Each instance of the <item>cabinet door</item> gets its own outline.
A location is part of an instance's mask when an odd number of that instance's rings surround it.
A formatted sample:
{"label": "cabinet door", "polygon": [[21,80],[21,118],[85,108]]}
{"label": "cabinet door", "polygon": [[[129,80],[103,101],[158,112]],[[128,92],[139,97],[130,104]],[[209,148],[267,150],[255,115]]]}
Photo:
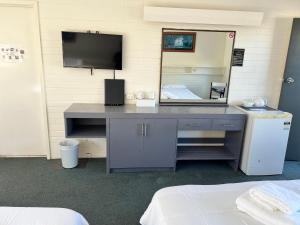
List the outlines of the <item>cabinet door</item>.
{"label": "cabinet door", "polygon": [[141,161],[142,141],[143,138],[142,133],[142,128],[143,120],[137,119],[110,119],[109,136],[109,156],[110,168],[132,168],[141,167],[142,159]]}
{"label": "cabinet door", "polygon": [[173,119],[145,119],[144,122],[145,130],[144,128],[143,148],[142,152],[143,162],[143,167],[175,167],[176,155],[177,133],[177,120]]}

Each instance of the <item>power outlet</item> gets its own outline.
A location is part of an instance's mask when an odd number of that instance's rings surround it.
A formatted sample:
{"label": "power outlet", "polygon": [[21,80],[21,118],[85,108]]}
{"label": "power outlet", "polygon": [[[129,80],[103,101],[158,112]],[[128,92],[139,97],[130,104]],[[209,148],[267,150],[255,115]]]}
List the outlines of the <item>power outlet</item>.
{"label": "power outlet", "polygon": [[92,158],[92,153],[85,153],[87,159],[88,158]]}
{"label": "power outlet", "polygon": [[135,99],[135,95],[132,93],[127,93],[126,95],[126,99],[129,100],[134,100]]}

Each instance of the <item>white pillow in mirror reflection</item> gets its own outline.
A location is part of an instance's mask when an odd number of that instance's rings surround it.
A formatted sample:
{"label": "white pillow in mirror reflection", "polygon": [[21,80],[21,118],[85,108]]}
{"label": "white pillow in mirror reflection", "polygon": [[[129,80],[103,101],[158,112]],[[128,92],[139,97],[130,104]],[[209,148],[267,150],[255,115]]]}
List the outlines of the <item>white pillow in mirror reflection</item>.
{"label": "white pillow in mirror reflection", "polygon": [[168,84],[170,85],[164,85],[163,88],[164,89],[174,88],[172,89],[176,88],[188,88],[184,85],[176,84]]}

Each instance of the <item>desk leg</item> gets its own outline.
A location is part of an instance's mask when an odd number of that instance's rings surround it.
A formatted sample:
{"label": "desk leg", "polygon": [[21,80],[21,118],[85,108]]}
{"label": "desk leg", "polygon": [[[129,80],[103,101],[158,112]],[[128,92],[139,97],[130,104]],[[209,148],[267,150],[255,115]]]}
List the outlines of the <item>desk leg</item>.
{"label": "desk leg", "polygon": [[241,131],[227,131],[225,137],[225,147],[235,156],[235,160],[229,162],[230,166],[235,170],[237,171],[239,167],[240,159],[242,150],[243,138],[243,130]]}
{"label": "desk leg", "polygon": [[110,174],[111,171],[110,170],[109,160],[110,144],[109,145],[110,141],[110,121],[108,117],[106,120],[106,174]]}

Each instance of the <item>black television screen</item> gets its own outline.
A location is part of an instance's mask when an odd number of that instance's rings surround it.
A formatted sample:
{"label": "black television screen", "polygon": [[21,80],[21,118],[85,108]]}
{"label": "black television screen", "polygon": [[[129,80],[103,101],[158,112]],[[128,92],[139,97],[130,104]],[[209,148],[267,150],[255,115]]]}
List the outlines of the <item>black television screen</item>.
{"label": "black television screen", "polygon": [[105,69],[122,70],[122,35],[116,35],[93,33],[66,32],[62,32],[63,52],[63,61],[64,67],[91,68],[101,69]]}

